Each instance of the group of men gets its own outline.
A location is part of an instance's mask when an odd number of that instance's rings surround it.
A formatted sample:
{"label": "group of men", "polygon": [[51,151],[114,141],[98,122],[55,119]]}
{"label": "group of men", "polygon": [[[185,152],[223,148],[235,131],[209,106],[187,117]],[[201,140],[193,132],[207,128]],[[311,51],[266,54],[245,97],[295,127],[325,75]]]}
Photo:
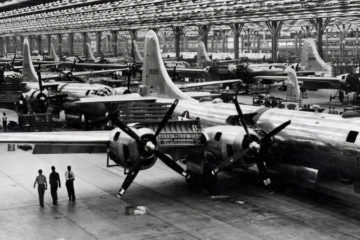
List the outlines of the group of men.
{"label": "group of men", "polygon": [[[61,183],[59,174],[55,170],[55,166],[52,166],[51,169],[52,171],[49,176],[49,181],[53,203],[53,205],[57,205],[58,198],[57,193],[58,188],[61,188]],[[38,188],[39,202],[41,207],[44,207],[44,194],[46,189],[47,191],[47,182],[46,177],[42,174],[42,170],[40,169],[39,168],[38,173],[39,174],[36,178],[34,184],[34,189],[36,186],[36,184],[38,184]],[[67,171],[65,172],[66,186],[68,194],[69,200],[70,201],[75,201],[75,196],[74,185],[75,175],[73,171],[71,171],[71,165],[67,166]]]}

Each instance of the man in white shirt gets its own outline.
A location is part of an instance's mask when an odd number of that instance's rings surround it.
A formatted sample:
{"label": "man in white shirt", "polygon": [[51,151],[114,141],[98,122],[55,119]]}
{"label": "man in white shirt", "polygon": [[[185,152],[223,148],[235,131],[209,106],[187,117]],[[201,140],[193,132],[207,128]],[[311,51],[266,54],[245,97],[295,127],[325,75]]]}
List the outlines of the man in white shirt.
{"label": "man in white shirt", "polygon": [[75,199],[74,184],[75,176],[73,171],[71,171],[71,167],[70,165],[66,168],[69,170],[65,172],[66,186],[68,192],[69,200],[70,201],[75,201],[76,197]]}

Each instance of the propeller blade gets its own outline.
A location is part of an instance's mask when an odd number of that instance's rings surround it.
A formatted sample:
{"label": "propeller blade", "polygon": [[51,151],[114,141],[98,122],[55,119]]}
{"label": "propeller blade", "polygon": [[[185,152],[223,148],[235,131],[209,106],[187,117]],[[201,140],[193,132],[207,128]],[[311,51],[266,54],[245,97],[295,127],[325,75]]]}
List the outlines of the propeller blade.
{"label": "propeller blade", "polygon": [[155,133],[155,137],[157,137],[162,130],[163,129],[170,118],[172,114],[178,103],[178,99],[176,99],[166,113]]}
{"label": "propeller blade", "polygon": [[141,162],[139,159],[127,175],[123,183],[116,196],[118,197],[116,198],[121,198],[124,194],[125,192],[132,183],[139,172],[141,167]]}
{"label": "propeller blade", "polygon": [[40,65],[37,72],[39,87],[40,92],[41,94],[43,90],[42,81],[40,69]]}
{"label": "propeller blade", "polygon": [[289,125],[291,124],[291,120],[290,120],[286,122],[277,127],[271,131],[267,134],[266,134],[264,138],[267,138],[268,139],[276,135],[277,134]]}
{"label": "propeller blade", "polygon": [[74,69],[77,61],[75,58],[74,61],[71,67],[70,72],[73,72]]}
{"label": "propeller blade", "polygon": [[244,156],[246,155],[248,150],[243,150],[245,151],[240,151],[237,153],[229,157],[222,162],[216,167],[212,170],[212,174],[215,175],[219,172],[229,167],[235,163]]}
{"label": "propeller blade", "polygon": [[114,114],[109,114],[108,118],[118,127],[127,134],[134,139],[138,143],[143,143],[141,144],[145,145],[141,139],[132,129],[122,122],[118,120],[117,115],[116,113],[112,113]]}
{"label": "propeller blade", "polygon": [[262,179],[264,185],[267,189],[270,186],[271,182],[269,175],[265,166],[264,162],[257,157],[256,163],[257,167]]}
{"label": "propeller blade", "polygon": [[170,157],[167,155],[157,150],[155,150],[154,153],[156,156],[170,168],[176,172],[187,178],[188,176],[187,172],[179,165]]}
{"label": "propeller blade", "polygon": [[243,118],[244,118],[244,116],[241,109],[236,96],[234,98],[233,96],[233,101],[235,105],[238,115],[240,119],[240,121],[245,131],[247,136],[250,138],[250,136],[247,125]]}

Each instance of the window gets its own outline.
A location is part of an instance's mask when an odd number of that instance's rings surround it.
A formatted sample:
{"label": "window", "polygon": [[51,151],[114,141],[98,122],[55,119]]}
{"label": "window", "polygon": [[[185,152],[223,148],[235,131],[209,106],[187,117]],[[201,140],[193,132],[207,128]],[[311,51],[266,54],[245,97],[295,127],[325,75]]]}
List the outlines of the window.
{"label": "window", "polygon": [[220,141],[222,134],[221,132],[217,132],[214,137],[215,142],[216,141]]}
{"label": "window", "polygon": [[356,139],[358,135],[358,132],[356,131],[350,131],[347,137],[346,142],[353,143],[355,143]]}

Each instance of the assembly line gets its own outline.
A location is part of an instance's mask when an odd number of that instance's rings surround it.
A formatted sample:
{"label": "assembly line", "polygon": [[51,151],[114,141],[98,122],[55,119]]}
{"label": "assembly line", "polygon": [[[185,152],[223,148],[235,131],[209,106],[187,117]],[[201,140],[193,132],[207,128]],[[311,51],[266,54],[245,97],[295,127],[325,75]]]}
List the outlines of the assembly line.
{"label": "assembly line", "polygon": [[125,0],[107,1],[93,0],[57,1],[0,0],[0,153],[0,239],[307,239],[360,239],[360,138],[360,86],[357,12],[360,8],[360,1],[298,1],[294,0],[278,1],[185,0],[179,1],[157,0],[133,1]]}

